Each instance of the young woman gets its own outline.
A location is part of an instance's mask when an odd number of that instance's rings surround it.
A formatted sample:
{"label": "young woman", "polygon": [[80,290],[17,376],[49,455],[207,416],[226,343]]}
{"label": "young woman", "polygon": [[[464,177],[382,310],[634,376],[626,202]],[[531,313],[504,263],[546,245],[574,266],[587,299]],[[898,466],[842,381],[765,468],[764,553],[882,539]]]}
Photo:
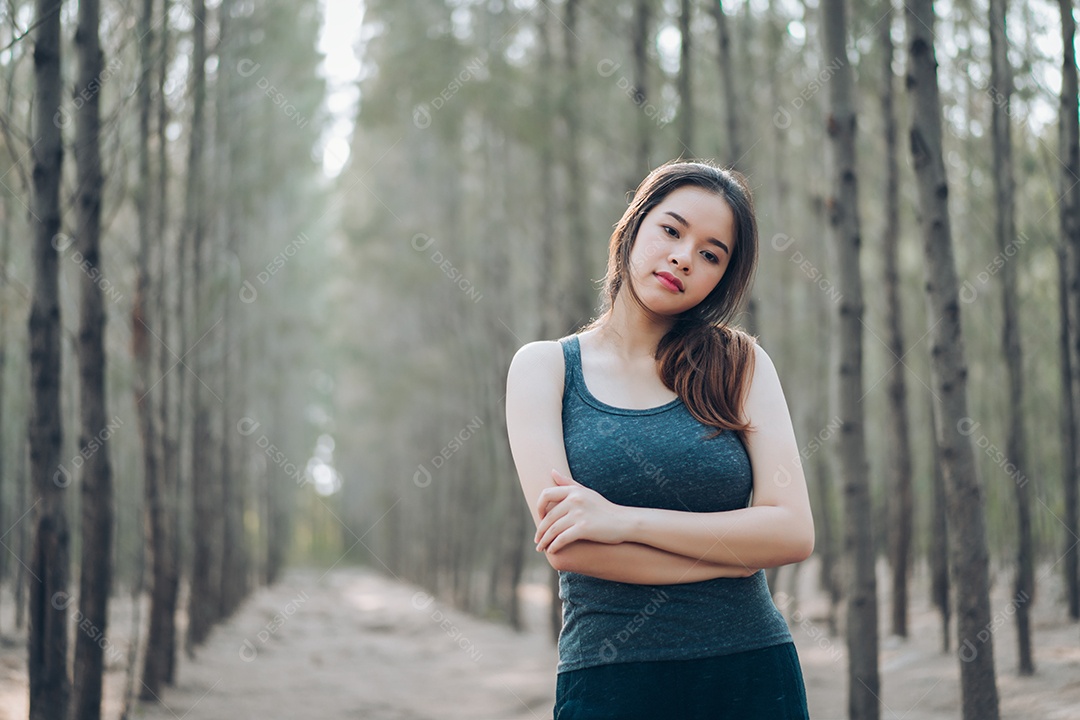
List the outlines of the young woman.
{"label": "young woman", "polygon": [[702,163],[674,162],[657,168],[643,181],[611,237],[602,314],[579,333],[558,340],[528,343],[516,353],[508,373],[506,404],[508,435],[520,482],[537,527],[537,547],[559,573],[564,625],[560,635],[555,720],[699,718],[771,720],[808,717],[801,667],[787,624],[773,603],[762,568],[800,562],[813,552],[814,528],[796,441],[782,389],[772,362],[751,336],[729,325],[748,295],[757,261],[757,230],[750,191],[741,174]]}

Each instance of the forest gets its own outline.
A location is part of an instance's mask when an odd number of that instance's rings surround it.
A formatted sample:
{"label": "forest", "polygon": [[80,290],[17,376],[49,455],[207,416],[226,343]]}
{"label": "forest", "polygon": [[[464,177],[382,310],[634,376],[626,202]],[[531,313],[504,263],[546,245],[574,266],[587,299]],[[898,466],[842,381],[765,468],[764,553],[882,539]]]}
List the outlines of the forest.
{"label": "forest", "polygon": [[519,347],[580,332],[599,312],[611,230],[648,171],[672,160],[701,160],[743,172],[754,193],[760,253],[751,298],[739,321],[775,361],[794,426],[814,516],[815,548],[808,561],[767,569],[768,585],[800,651],[811,716],[820,720],[1074,718],[1080,703],[1080,132],[1074,2],[991,0],[407,0],[8,0],[0,6],[0,720],[199,717],[550,718],[561,615],[557,574],[530,545],[533,529],[507,439],[506,374]]}

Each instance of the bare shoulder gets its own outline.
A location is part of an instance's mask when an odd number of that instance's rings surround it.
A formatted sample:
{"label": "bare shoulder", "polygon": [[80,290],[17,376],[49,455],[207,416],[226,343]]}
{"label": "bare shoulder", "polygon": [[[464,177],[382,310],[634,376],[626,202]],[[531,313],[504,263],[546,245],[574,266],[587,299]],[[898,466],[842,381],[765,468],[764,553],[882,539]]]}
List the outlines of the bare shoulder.
{"label": "bare shoulder", "polygon": [[754,366],[745,402],[744,411],[748,420],[756,427],[763,421],[775,420],[779,413],[787,414],[787,407],[777,370],[770,356],[756,340],[753,344],[754,358]]}
{"label": "bare shoulder", "polygon": [[524,345],[517,350],[511,362],[507,378],[507,390],[510,391],[512,385],[522,384],[535,386],[537,380],[545,381],[557,381],[560,389],[565,368],[562,344],[558,341],[534,341]]}
{"label": "bare shoulder", "polygon": [[754,380],[759,380],[769,376],[777,376],[775,365],[766,350],[755,340],[753,341],[754,359],[754,372],[753,376]]}
{"label": "bare shoulder", "polygon": [[550,370],[557,369],[561,371],[563,366],[563,352],[561,343],[556,340],[541,340],[527,343],[519,348],[514,355],[511,366],[524,366],[534,369],[546,368]]}

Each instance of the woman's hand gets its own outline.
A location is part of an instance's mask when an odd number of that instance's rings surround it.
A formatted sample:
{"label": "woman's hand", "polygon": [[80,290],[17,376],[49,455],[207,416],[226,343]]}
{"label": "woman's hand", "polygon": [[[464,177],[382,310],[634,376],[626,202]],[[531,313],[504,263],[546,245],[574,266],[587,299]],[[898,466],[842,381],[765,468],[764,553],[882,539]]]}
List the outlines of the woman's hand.
{"label": "woman's hand", "polygon": [[626,508],[610,502],[597,492],[553,470],[552,475],[556,483],[556,487],[546,489],[540,493],[538,504],[541,521],[533,538],[537,543],[537,552],[554,552],[577,540],[588,540],[608,544],[616,544],[626,541],[625,533],[627,528]]}

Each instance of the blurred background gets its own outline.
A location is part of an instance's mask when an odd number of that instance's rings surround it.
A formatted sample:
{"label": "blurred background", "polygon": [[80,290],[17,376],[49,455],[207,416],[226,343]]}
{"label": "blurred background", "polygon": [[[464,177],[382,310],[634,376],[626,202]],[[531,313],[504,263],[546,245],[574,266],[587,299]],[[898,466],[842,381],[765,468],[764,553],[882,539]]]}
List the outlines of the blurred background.
{"label": "blurred background", "polygon": [[[867,523],[877,563],[884,707],[916,719],[961,716],[945,554],[945,498],[933,434],[930,329],[917,186],[908,134],[915,108],[904,86],[909,38],[901,4],[850,2],[843,27],[847,57],[824,50],[825,12],[817,0],[407,0],[104,0],[90,3],[7,0],[0,13],[0,718],[65,717],[99,717],[283,717],[318,711],[329,717],[550,717],[559,616],[550,569],[529,543],[532,529],[507,444],[503,404],[509,360],[524,343],[572,334],[596,315],[610,232],[646,172],[669,159],[706,159],[745,172],[756,196],[761,254],[752,304],[742,320],[776,362],[793,418],[819,530],[812,560],[768,574],[803,655],[814,717],[846,717],[844,611],[850,574],[845,524]],[[1004,701],[1005,717],[1051,717],[1079,701],[1077,615],[1074,425],[1076,272],[1069,263],[1077,237],[1076,92],[1071,3],[1013,3],[1006,11],[1010,92],[991,80],[991,10],[987,0],[937,1],[933,38],[970,404],[966,426],[981,480],[999,675],[1016,679],[1016,607],[1033,608],[1037,677]],[[861,250],[863,393],[869,512],[854,518],[837,475],[838,412],[830,357],[848,282],[829,238],[836,164],[830,149],[830,82],[853,71]],[[1015,232],[1001,245],[992,111],[1008,111]],[[1020,546],[1028,547],[1037,589],[1013,587]],[[1004,293],[1013,296],[1018,345],[1003,349]],[[1021,404],[1010,394],[1010,366],[1024,377]],[[1026,436],[1022,464],[1006,439]]]}

